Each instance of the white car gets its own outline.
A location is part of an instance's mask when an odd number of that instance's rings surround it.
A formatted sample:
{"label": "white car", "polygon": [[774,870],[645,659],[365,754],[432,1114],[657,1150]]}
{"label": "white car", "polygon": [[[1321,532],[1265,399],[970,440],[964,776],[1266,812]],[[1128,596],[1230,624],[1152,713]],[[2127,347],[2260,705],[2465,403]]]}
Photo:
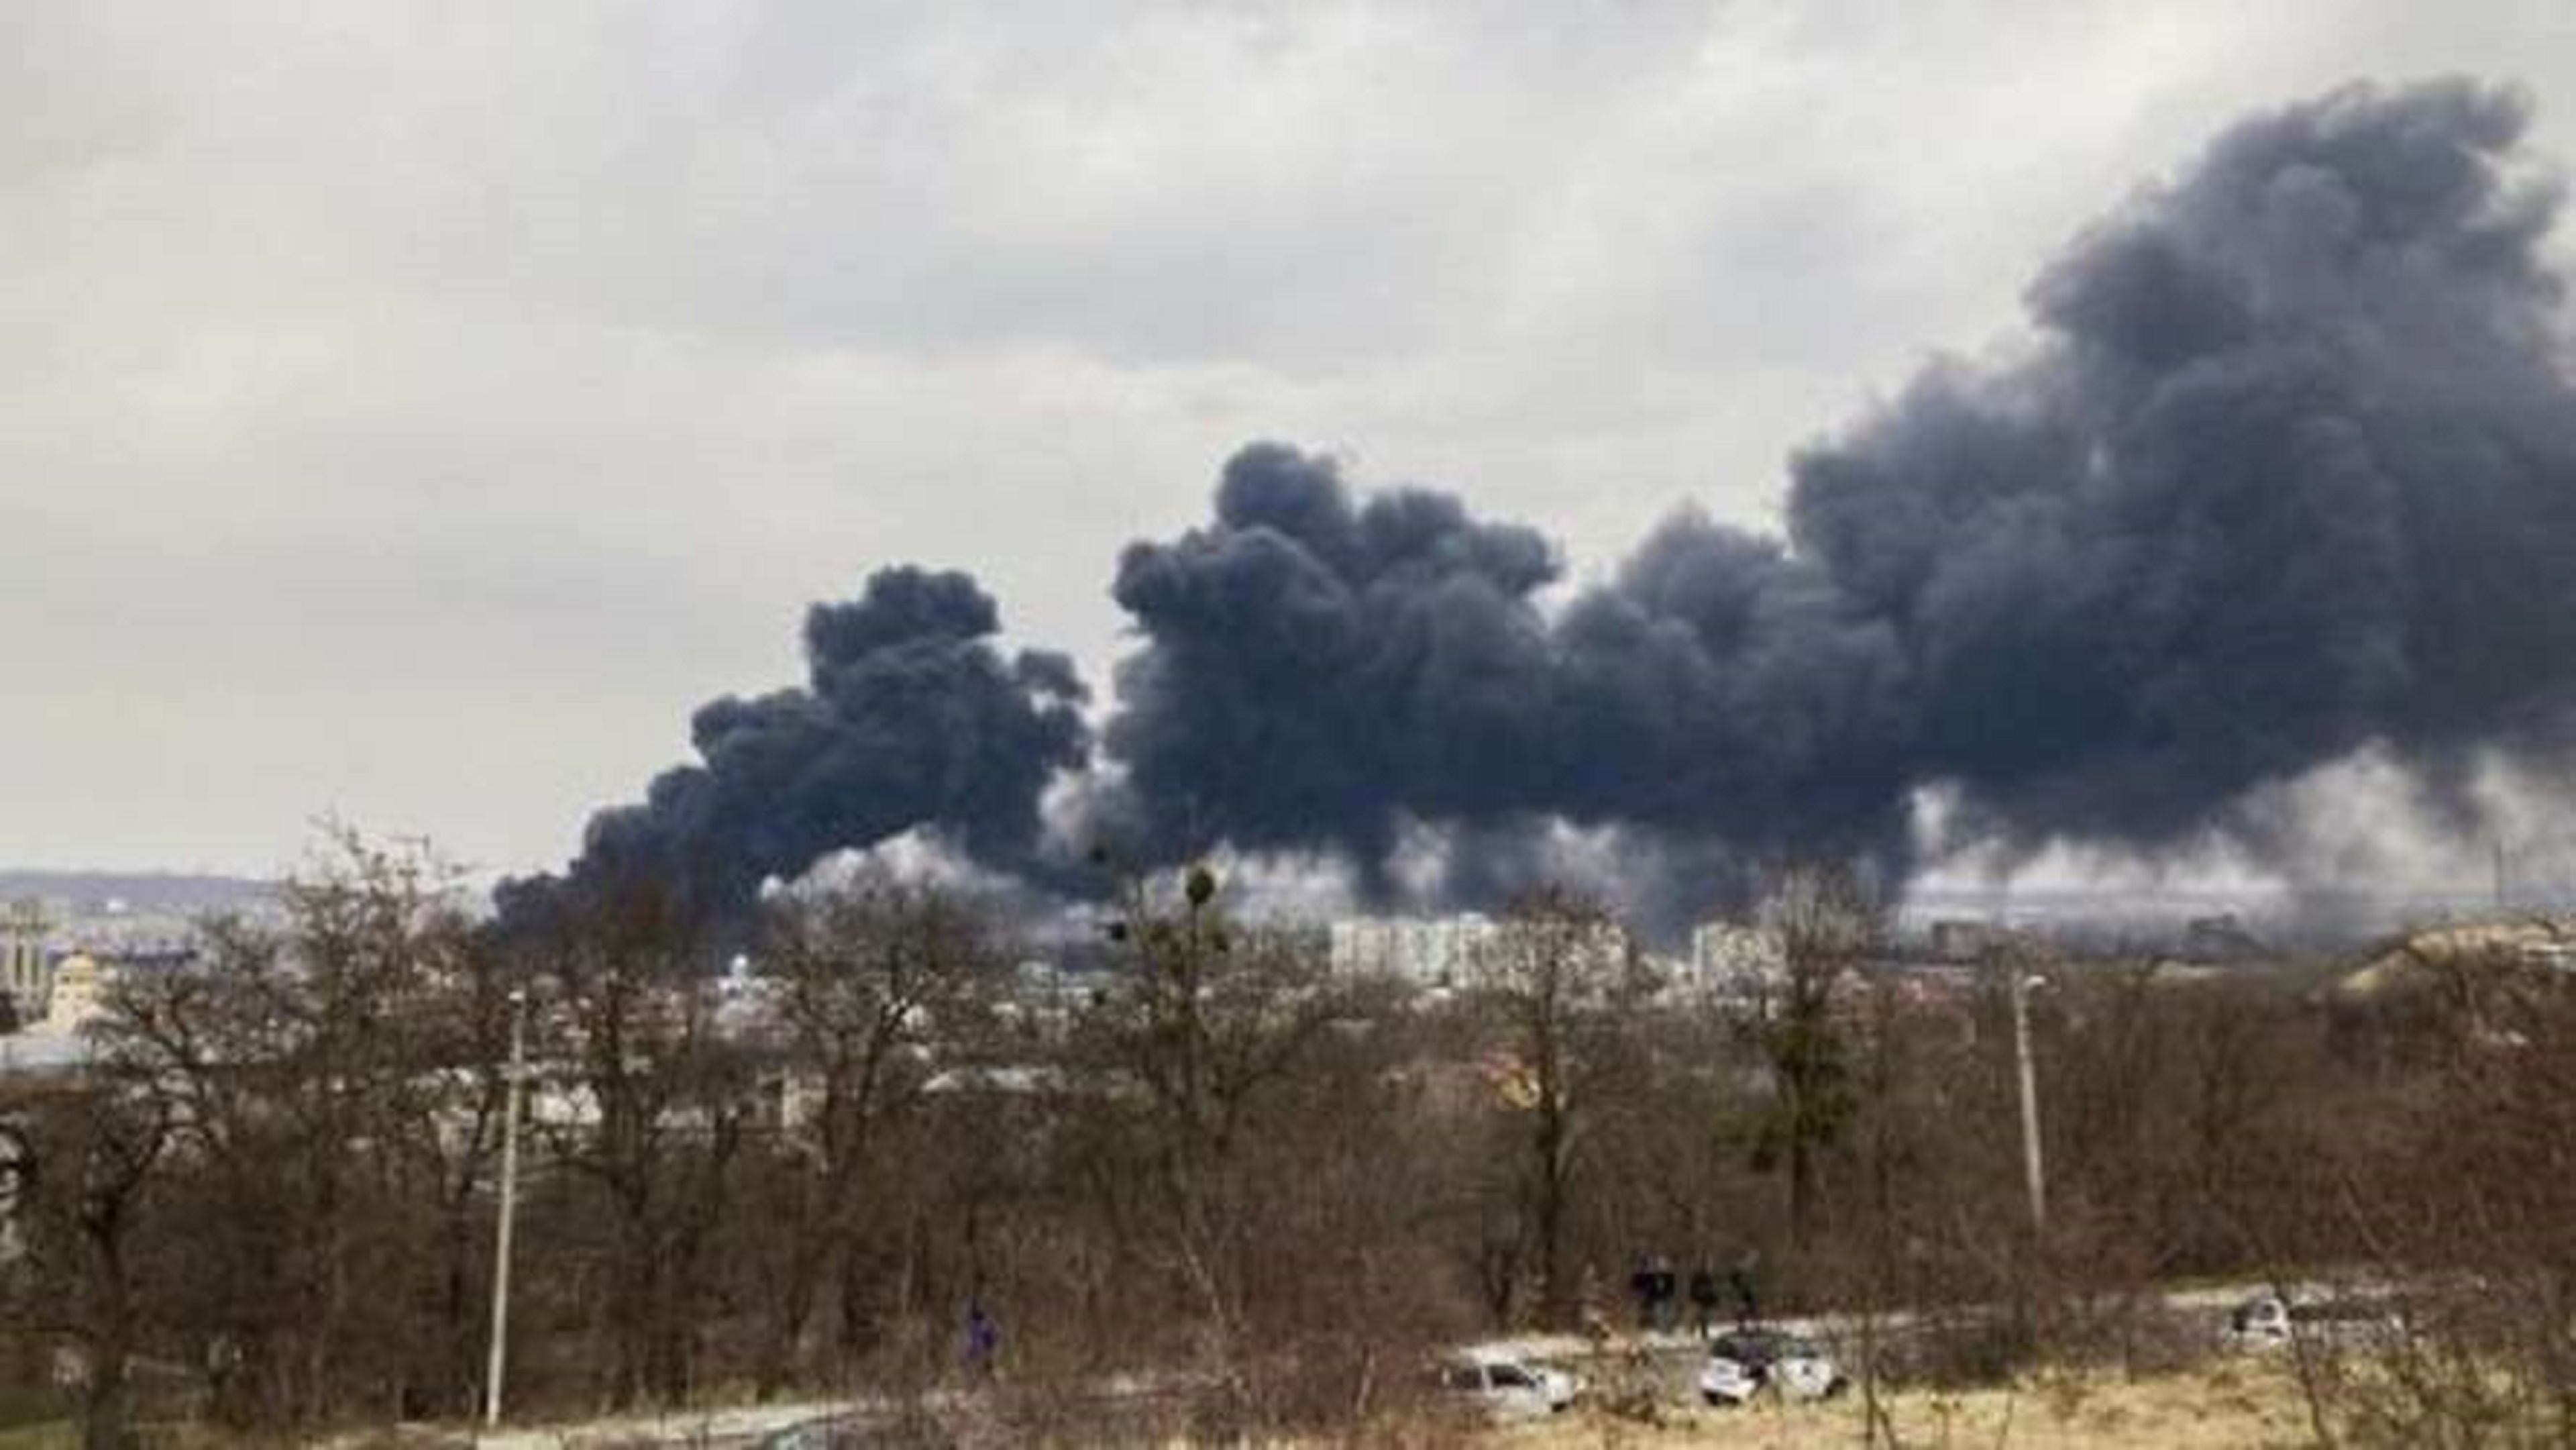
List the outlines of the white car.
{"label": "white car", "polygon": [[869,1444],[868,1427],[855,1415],[831,1415],[805,1421],[765,1436],[757,1442],[756,1450],[838,1450]]}
{"label": "white car", "polygon": [[1698,1379],[1702,1398],[1712,1406],[1743,1406],[1768,1386],[1784,1400],[1820,1400],[1839,1394],[1848,1383],[1829,1354],[1813,1342],[1778,1330],[1746,1329],[1721,1335],[1711,1343],[1708,1359]]}
{"label": "white car", "polygon": [[2296,1341],[2328,1348],[2365,1348],[2392,1343],[2406,1336],[2406,1319],[2392,1303],[2370,1298],[2285,1298],[2276,1294],[2263,1294],[2247,1300],[2231,1311],[2221,1332],[2222,1343],[2241,1350],[2263,1350],[2287,1347]]}
{"label": "white car", "polygon": [[1445,1362],[1438,1373],[1442,1389],[1469,1398],[1492,1419],[1539,1419],[1569,1409],[1583,1389],[1580,1379],[1566,1372],[1538,1365],[1501,1351],[1472,1351]]}

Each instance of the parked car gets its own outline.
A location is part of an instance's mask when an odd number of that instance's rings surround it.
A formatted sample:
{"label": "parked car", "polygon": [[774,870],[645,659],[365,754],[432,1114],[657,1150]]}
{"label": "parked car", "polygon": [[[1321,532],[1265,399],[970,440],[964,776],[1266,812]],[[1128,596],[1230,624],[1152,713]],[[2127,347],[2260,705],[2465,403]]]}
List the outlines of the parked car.
{"label": "parked car", "polygon": [[2233,1348],[2251,1350],[2282,1348],[2297,1342],[2332,1348],[2360,1348],[2392,1343],[2406,1335],[2406,1320],[2400,1309],[2388,1300],[2366,1297],[2284,1297],[2277,1294],[2259,1294],[2231,1310],[2221,1331],[2222,1342]]}
{"label": "parked car", "polygon": [[807,1420],[764,1436],[757,1443],[756,1450],[849,1450],[869,1443],[867,1428],[857,1415],[835,1414]]}
{"label": "parked car", "polygon": [[1833,1397],[1847,1387],[1847,1381],[1828,1352],[1812,1341],[1775,1329],[1743,1329],[1721,1335],[1713,1341],[1698,1382],[1703,1398],[1712,1406],[1742,1406],[1768,1387],[1785,1400],[1813,1400]]}
{"label": "parked car", "polygon": [[1538,1419],[1570,1408],[1584,1388],[1578,1377],[1564,1371],[1538,1365],[1501,1351],[1468,1351],[1441,1364],[1437,1379],[1441,1389],[1471,1401],[1491,1419]]}

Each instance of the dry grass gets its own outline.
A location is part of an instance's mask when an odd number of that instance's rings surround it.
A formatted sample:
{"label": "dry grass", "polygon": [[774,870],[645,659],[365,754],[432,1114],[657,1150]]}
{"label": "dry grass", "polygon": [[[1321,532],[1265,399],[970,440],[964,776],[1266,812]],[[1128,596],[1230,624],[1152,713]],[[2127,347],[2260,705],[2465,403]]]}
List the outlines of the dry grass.
{"label": "dry grass", "polygon": [[[2188,1374],[2136,1381],[2094,1376],[2050,1375],[2014,1387],[1954,1392],[1911,1390],[1882,1398],[1882,1408],[1897,1443],[1909,1447],[2106,1447],[2110,1450],[2247,1450],[2310,1444],[2312,1439],[2296,1385],[2276,1365],[2239,1361]],[[1659,1426],[1636,1425],[1593,1411],[1547,1423],[1496,1430],[1485,1443],[1517,1450],[1596,1450],[1690,1446],[1794,1447],[1865,1444],[1862,1404],[1855,1394],[1830,1404],[1789,1406],[1766,1403],[1740,1410],[1673,1409]]]}

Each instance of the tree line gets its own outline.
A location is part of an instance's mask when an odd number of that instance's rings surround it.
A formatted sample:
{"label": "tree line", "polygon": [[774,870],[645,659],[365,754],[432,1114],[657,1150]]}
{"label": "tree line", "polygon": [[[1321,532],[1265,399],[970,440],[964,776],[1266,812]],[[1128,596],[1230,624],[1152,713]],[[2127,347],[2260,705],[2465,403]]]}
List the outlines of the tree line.
{"label": "tree line", "polygon": [[[970,1312],[999,1332],[988,1398],[1031,1429],[1081,1424],[1115,1375],[1173,1427],[1211,1435],[1360,1426],[1413,1412],[1437,1348],[1488,1333],[1625,1320],[1629,1272],[1644,1254],[1722,1275],[1765,1313],[1829,1309],[1918,1327],[1864,1350],[1866,1379],[2001,1374],[2044,1358],[2151,1368],[2187,1351],[2157,1297],[2175,1279],[2352,1272],[2454,1286],[2405,1374],[2301,1362],[2320,1439],[2576,1417],[2576,1008],[2563,978],[2500,959],[2428,965],[2425,990],[2356,1004],[2319,968],[2182,980],[2149,964],[2002,951],[1967,997],[1927,998],[1890,966],[1888,909],[1860,872],[1826,863],[1781,870],[1762,908],[1781,966],[1756,998],[1683,992],[1634,951],[1602,949],[1611,912],[1570,889],[1521,898],[1451,991],[1337,976],[1310,925],[1248,919],[1206,868],[1121,875],[1099,922],[1098,967],[1033,990],[1009,916],[968,891],[864,872],[775,894],[741,973],[724,971],[674,902],[634,890],[515,934],[478,917],[435,852],[343,836],[284,891],[278,920],[208,922],[195,966],[119,980],[81,1073],[0,1079],[0,1379],[64,1395],[101,1448],[175,1416],[268,1438],[408,1419],[470,1419],[481,1404],[512,1027],[529,1045],[506,1382],[513,1415],[560,1416],[796,1393],[906,1398],[986,1371],[965,1337]],[[2032,973],[2051,983],[2028,1002],[2049,1189],[2044,1224],[2026,1202],[2008,988]]]}

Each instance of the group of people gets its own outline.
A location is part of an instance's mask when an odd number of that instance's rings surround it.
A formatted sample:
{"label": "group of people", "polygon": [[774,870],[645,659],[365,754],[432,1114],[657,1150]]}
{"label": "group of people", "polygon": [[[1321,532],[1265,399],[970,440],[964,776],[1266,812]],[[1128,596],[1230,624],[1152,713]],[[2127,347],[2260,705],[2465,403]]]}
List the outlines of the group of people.
{"label": "group of people", "polygon": [[1684,1286],[1669,1258],[1661,1254],[1639,1254],[1629,1281],[1640,1332],[1670,1333],[1679,1326],[1681,1294],[1685,1291],[1693,1312],[1695,1332],[1704,1339],[1713,1334],[1721,1305],[1729,1295],[1735,1300],[1739,1322],[1752,1323],[1760,1318],[1753,1277],[1757,1257],[1748,1252],[1728,1274],[1722,1291],[1719,1277],[1704,1263],[1692,1270]]}

